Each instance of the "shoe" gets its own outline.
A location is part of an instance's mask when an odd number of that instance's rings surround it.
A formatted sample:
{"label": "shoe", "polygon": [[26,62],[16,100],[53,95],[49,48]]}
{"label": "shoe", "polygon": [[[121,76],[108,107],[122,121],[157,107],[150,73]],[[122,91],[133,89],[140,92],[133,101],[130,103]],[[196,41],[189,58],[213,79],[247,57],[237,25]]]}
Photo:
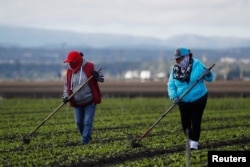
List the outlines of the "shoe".
{"label": "shoe", "polygon": [[190,149],[193,150],[198,150],[198,145],[200,144],[196,141],[190,140]]}
{"label": "shoe", "polygon": [[81,143],[82,145],[86,145],[90,143],[91,142],[82,141]]}

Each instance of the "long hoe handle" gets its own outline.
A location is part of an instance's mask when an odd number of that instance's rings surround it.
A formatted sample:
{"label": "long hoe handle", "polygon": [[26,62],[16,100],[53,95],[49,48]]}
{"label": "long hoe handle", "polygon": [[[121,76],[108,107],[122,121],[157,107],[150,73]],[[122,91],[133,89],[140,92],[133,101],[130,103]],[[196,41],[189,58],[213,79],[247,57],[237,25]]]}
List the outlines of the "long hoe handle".
{"label": "long hoe handle", "polygon": [[[136,139],[135,143],[140,141],[147,136],[152,129],[168,114],[176,105],[177,104],[172,104],[161,116],[161,117],[157,119],[155,123],[150,126],[138,139]],[[185,95],[189,93],[192,88],[201,80],[205,77],[206,73],[203,73],[188,89],[181,95],[179,99],[181,100]],[[207,69],[210,70],[216,65],[214,64]]]}
{"label": "long hoe handle", "polygon": [[[35,129],[26,136],[23,138],[23,142],[25,143],[29,143],[31,141],[28,138],[36,132],[41,126],[55,114],[65,103],[62,102],[55,110],[54,108],[54,111],[47,116]],[[71,95],[69,96],[69,100],[82,88],[93,78],[93,75],[91,75],[76,91]],[[101,71],[101,67],[98,71],[99,72]]]}

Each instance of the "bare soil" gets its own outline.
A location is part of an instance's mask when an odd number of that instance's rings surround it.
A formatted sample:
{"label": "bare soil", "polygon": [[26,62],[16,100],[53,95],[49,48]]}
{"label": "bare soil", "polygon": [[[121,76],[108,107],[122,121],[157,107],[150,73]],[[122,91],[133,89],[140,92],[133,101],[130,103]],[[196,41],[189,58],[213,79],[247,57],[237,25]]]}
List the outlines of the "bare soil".
{"label": "bare soil", "polygon": [[[167,96],[167,81],[147,81],[143,82],[137,81],[107,81],[104,83],[99,83],[103,97],[134,97],[138,96],[147,97],[162,97]],[[63,89],[63,81],[30,82],[26,81],[0,81],[0,96],[9,98],[14,97],[29,97],[33,98],[38,97],[61,97]],[[210,97],[250,97],[250,81],[216,81],[212,83],[207,83],[208,88]]]}

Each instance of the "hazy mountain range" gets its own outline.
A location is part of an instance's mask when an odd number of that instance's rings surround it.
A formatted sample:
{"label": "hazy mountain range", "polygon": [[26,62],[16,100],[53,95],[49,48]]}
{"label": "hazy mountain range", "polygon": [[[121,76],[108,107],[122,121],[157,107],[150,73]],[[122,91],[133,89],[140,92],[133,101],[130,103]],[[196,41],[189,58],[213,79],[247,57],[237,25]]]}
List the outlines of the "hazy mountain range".
{"label": "hazy mountain range", "polygon": [[0,45],[7,47],[13,46],[24,47],[63,47],[80,46],[86,48],[124,48],[161,49],[165,49],[176,48],[182,46],[191,48],[202,49],[222,49],[226,48],[249,47],[250,45],[250,39],[235,38],[233,37],[229,38],[223,37],[209,37],[194,35],[183,35],[175,36],[171,38],[163,40],[161,39],[149,37],[144,37],[124,35],[98,34],[83,33],[79,33],[67,31],[60,31],[43,29],[35,28],[19,27],[9,26],[0,25]]}

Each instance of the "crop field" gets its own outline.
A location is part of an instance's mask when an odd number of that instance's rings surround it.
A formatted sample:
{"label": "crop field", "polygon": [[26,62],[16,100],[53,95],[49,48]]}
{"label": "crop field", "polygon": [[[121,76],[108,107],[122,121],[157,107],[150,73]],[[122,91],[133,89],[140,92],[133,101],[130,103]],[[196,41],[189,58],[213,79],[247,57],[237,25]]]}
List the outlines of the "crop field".
{"label": "crop field", "polygon": [[[138,97],[136,98],[103,98],[102,104],[98,105],[95,117],[92,139],[90,145],[80,145],[80,136],[76,129],[72,108],[67,105],[64,106],[31,136],[31,140],[29,144],[23,144],[22,138],[31,132],[61,103],[61,99],[55,98],[18,98],[0,99],[0,166],[81,166],[85,167],[92,166],[114,166],[119,167],[152,166],[159,167],[172,166],[174,167],[185,166],[186,160],[186,139],[181,128],[180,115],[177,107],[167,114],[156,127],[152,130],[150,134],[140,141],[143,147],[131,148],[131,140],[142,135],[172,104],[167,98],[150,98]],[[250,98],[209,98],[206,109],[203,116],[201,137],[199,150],[191,151],[190,160],[191,166],[207,166],[207,155],[208,151],[223,150],[246,151],[250,150]]]}

